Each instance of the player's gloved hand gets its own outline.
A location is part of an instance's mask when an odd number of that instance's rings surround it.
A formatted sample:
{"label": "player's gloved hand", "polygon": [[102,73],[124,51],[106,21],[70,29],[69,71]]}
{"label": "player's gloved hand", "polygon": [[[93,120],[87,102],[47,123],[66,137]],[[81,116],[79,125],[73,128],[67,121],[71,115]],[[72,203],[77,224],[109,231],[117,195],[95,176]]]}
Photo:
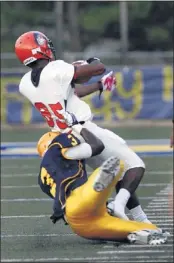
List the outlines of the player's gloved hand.
{"label": "player's gloved hand", "polygon": [[86,60],[81,60],[75,61],[71,64],[76,65],[84,65],[94,63],[100,63],[100,59],[96,57],[92,57]]}
{"label": "player's gloved hand", "polygon": [[102,92],[106,90],[109,91],[113,91],[116,86],[116,78],[113,72],[114,71],[110,71],[110,72],[103,76],[99,82],[100,84],[101,82],[101,87],[100,91]]}
{"label": "player's gloved hand", "polygon": [[74,114],[67,111],[62,114],[64,117],[64,119],[67,125],[70,127],[74,125],[78,124],[78,122]]}
{"label": "player's gloved hand", "polygon": [[96,57],[92,57],[86,60],[88,64],[90,64],[93,63],[91,64],[96,63],[100,63],[100,59]]}
{"label": "player's gloved hand", "polygon": [[77,65],[81,66],[79,65],[85,65],[89,63],[85,60],[77,60],[79,61],[75,61],[71,64],[79,66]]}

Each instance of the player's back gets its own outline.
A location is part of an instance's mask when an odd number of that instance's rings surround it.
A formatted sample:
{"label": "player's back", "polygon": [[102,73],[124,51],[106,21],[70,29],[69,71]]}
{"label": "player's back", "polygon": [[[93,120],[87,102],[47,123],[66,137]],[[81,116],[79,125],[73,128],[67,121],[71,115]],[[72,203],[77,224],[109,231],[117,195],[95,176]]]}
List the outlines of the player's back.
{"label": "player's back", "polygon": [[20,92],[29,99],[32,103],[33,104],[40,102],[45,103],[46,106],[51,103],[55,103],[63,99],[63,100],[67,98],[70,87],[69,86],[70,83],[68,81],[62,85],[61,80],[61,75],[62,71],[61,67],[63,67],[64,63],[64,62],[60,60],[56,60],[47,64],[39,73],[39,79],[38,84],[34,85],[31,79],[31,77],[32,71],[29,72],[25,74],[21,80],[19,88]]}
{"label": "player's back", "polygon": [[[86,121],[91,119],[91,111],[88,105],[83,101],[78,98],[75,94],[71,84],[74,74],[74,66],[65,62],[61,60],[57,60],[49,63],[42,69],[33,70],[25,74],[21,80],[19,87],[20,92],[26,97],[30,100],[30,101],[37,109],[46,120],[48,124],[52,131],[65,131],[70,130],[65,122],[63,115],[64,111],[69,111],[74,114],[79,121]],[[33,83],[33,77],[34,79],[36,83]]]}
{"label": "player's back", "polygon": [[64,206],[66,198],[68,197],[71,191],[80,186],[84,184],[87,180],[87,175],[85,167],[85,163],[84,160],[71,160],[66,158],[64,154],[67,149],[74,146],[78,145],[80,142],[75,136],[68,134],[63,133],[56,137],[51,143],[41,162],[40,169],[39,177],[38,178],[38,182],[43,192],[55,199],[56,210],[61,210],[60,207]]}

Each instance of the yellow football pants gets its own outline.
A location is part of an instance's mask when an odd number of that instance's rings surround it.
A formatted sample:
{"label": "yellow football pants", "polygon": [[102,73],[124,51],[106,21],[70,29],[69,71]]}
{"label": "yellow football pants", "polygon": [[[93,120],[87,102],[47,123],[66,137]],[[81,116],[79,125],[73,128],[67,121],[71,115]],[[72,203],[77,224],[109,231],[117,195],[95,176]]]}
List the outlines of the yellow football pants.
{"label": "yellow football pants", "polygon": [[75,189],[67,199],[66,204],[66,217],[69,224],[73,231],[80,236],[90,239],[118,240],[124,240],[130,232],[146,229],[157,229],[156,225],[132,221],[128,221],[117,218],[109,215],[106,208],[106,202],[109,197],[122,174],[124,167],[123,163],[121,163],[119,172],[118,173],[111,184],[104,190],[100,192],[96,192],[93,188],[94,180],[97,175],[100,168],[96,169],[89,177],[87,182],[83,185]]}

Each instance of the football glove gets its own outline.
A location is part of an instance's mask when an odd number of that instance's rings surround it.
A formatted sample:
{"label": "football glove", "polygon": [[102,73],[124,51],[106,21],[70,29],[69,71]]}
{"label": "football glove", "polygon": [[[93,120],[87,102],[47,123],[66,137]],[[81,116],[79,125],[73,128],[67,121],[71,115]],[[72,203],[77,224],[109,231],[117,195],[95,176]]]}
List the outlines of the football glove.
{"label": "football glove", "polygon": [[100,59],[96,57],[92,57],[88,59],[85,61],[89,64],[91,64],[100,63]]}
{"label": "football glove", "polygon": [[75,61],[71,64],[76,65],[85,65],[89,63],[85,60],[77,60],[79,61]]}
{"label": "football glove", "polygon": [[71,126],[78,124],[78,122],[74,114],[67,111],[65,112],[63,113],[65,114],[61,114],[64,116],[64,119],[66,123],[69,127],[73,127]]}
{"label": "football glove", "polygon": [[101,82],[101,87],[100,91],[102,92],[106,90],[107,91],[113,91],[116,86],[116,79],[114,75],[113,71],[110,71],[110,72],[103,76],[99,82],[100,84]]}
{"label": "football glove", "polygon": [[96,57],[92,57],[86,60],[81,60],[75,61],[71,64],[76,65],[84,65],[94,63],[100,63],[100,59]]}

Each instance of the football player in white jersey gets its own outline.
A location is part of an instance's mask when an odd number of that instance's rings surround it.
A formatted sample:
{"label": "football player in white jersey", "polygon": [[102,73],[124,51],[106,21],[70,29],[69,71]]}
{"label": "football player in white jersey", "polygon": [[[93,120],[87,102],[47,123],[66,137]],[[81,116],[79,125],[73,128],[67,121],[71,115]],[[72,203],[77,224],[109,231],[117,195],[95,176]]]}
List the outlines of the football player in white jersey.
{"label": "football player in white jersey", "polygon": [[[85,96],[98,90],[101,92],[105,90],[112,91],[115,87],[116,81],[113,72],[103,75],[98,82],[87,86],[83,86],[77,89],[73,89],[76,83],[83,83],[93,76],[100,75],[105,73],[105,67],[98,59],[94,58],[88,60],[79,66],[78,63],[71,64],[67,63],[62,60],[56,60],[54,47],[51,41],[43,34],[37,31],[30,31],[20,36],[17,40],[15,46],[15,51],[18,58],[24,65],[32,69],[22,77],[19,87],[20,92],[30,101],[46,120],[48,125],[53,132],[71,132],[71,126],[75,124],[79,123],[92,132],[101,139],[104,144],[105,148],[100,155],[93,157],[88,160],[88,165],[94,169],[98,167],[109,157],[114,155],[121,159],[125,162],[126,166],[122,179],[119,183],[116,196],[110,207],[114,216],[129,220],[125,213],[125,207],[127,206],[134,220],[150,223],[142,209],[136,196],[135,191],[139,184],[145,172],[145,166],[143,161],[129,148],[124,140],[109,130],[101,128],[92,122],[92,115],[89,105],[79,98]],[[94,63],[97,59],[99,63]],[[83,142],[83,138],[78,138]]]}

